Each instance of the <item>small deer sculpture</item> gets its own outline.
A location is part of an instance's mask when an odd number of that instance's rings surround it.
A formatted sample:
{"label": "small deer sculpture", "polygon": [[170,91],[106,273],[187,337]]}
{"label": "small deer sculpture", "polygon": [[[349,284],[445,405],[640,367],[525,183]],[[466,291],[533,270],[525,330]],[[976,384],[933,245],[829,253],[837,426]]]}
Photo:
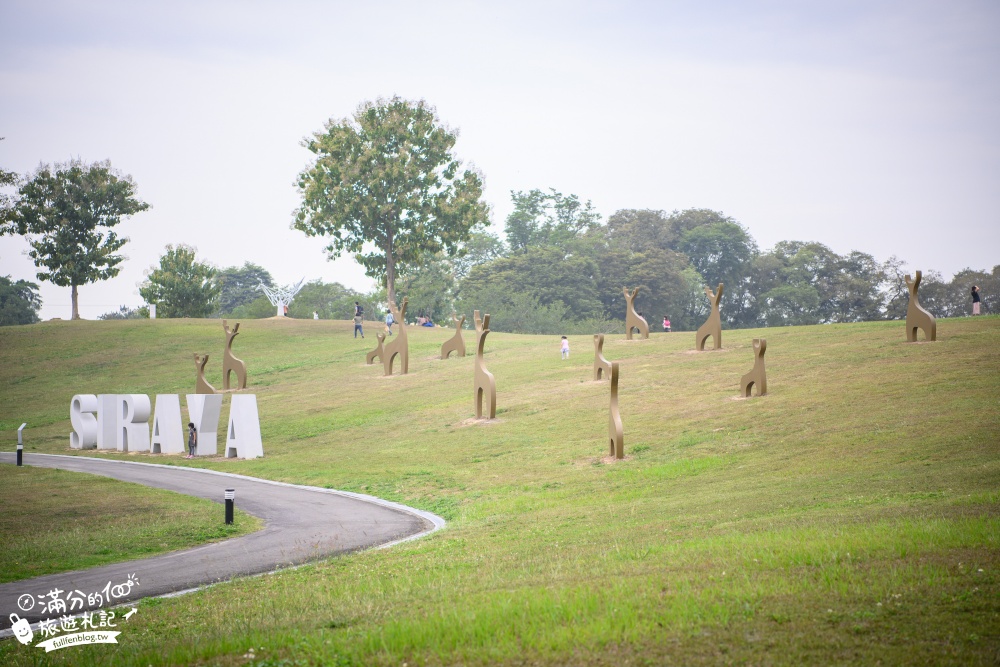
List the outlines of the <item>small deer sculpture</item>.
{"label": "small deer sculpture", "polygon": [[219,392],[205,379],[204,370],[209,358],[209,354],[201,355],[194,353],[194,359],[197,371],[196,388],[196,394],[215,394]]}
{"label": "small deer sculpture", "polygon": [[611,365],[609,361],[603,355],[604,334],[594,334],[595,357],[593,369],[595,381],[600,381],[605,372],[610,373]]}
{"label": "small deer sculpture", "polygon": [[399,355],[400,363],[400,374],[408,374],[408,336],[405,321],[406,310],[408,305],[408,298],[404,297],[402,304],[398,309],[393,301],[389,301],[389,307],[395,321],[399,323],[399,334],[389,343],[382,346],[384,351],[382,358],[385,376],[391,376],[394,358]]}
{"label": "small deer sculpture", "polygon": [[706,321],[696,332],[696,349],[699,351],[704,351],[705,344],[710,335],[714,340],[714,349],[719,350],[722,346],[721,333],[722,329],[721,326],[720,303],[723,293],[723,283],[719,282],[717,291],[713,293],[711,289],[706,286],[704,290],[709,300],[711,311]]}
{"label": "small deer sculpture", "polygon": [[238,334],[240,324],[236,323],[230,331],[226,320],[223,320],[223,326],[226,337],[226,345],[224,353],[223,366],[223,386],[224,390],[230,390],[231,386],[230,375],[236,373],[237,384],[236,389],[239,390],[245,389],[247,385],[247,377],[246,366],[244,362],[233,355],[232,350],[232,345],[235,338]]}
{"label": "small deer sculpture", "polygon": [[623,427],[619,410],[618,399],[619,362],[611,362],[610,379],[610,400],[609,423],[609,455],[617,459],[624,459]]}
{"label": "small deer sculpture", "polygon": [[925,341],[936,341],[936,320],[930,313],[919,304],[917,291],[923,274],[919,269],[915,273],[915,277],[912,281],[909,274],[905,275],[905,280],[909,293],[909,298],[906,316],[906,330],[908,342],[917,342],[917,329],[923,329]]}
{"label": "small deer sculpture", "polygon": [[757,397],[767,394],[767,385],[764,358],[766,350],[766,339],[761,338],[759,339],[753,339],[753,346],[755,358],[752,370],[742,376],[741,381],[741,394],[745,397],[749,398],[755,385],[757,389]]}
{"label": "small deer sculpture", "polygon": [[377,343],[375,349],[368,353],[366,357],[366,363],[369,365],[373,365],[374,359],[378,358],[381,362],[384,354],[384,341],[386,337],[386,333],[376,333]]}
{"label": "small deer sculpture", "polygon": [[638,314],[634,306],[634,300],[639,290],[638,286],[630,293],[627,287],[623,287],[623,292],[627,303],[626,316],[626,340],[632,340],[633,333],[633,329],[637,329],[643,339],[649,339],[649,326],[645,319]]}
{"label": "small deer sculpture", "polygon": [[474,316],[477,340],[474,376],[474,398],[476,419],[483,419],[485,414],[489,414],[484,418],[492,420],[496,417],[496,385],[494,377],[485,367],[483,355],[486,336],[490,333],[489,327],[490,315],[486,314],[484,318],[480,320],[480,313],[476,310]]}
{"label": "small deer sculpture", "polygon": [[447,359],[452,352],[455,352],[457,357],[462,357],[466,356],[466,349],[462,333],[462,327],[466,319],[465,314],[458,318],[453,312],[452,318],[456,326],[456,331],[453,337],[443,343],[441,349],[441,360]]}

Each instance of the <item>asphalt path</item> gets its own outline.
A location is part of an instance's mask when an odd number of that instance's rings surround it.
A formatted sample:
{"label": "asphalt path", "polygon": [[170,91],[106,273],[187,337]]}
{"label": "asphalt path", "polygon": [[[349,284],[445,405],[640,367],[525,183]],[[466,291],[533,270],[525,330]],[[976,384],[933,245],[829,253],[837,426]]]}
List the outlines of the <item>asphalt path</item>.
{"label": "asphalt path", "polygon": [[[0,585],[0,628],[11,628],[11,612],[32,622],[53,617],[42,598],[57,589],[64,599],[76,590],[83,603],[70,602],[69,614],[117,605],[136,599],[175,593],[241,576],[257,574],[371,547],[386,546],[429,533],[445,525],[443,520],[432,514],[362,494],[300,486],[203,469],[64,455],[24,454],[23,464],[100,475],[220,502],[219,521],[224,521],[224,490],[235,489],[235,506],[264,520],[264,529],[248,535],[162,555],[83,570],[44,576]],[[14,453],[0,453],[0,463],[15,463]],[[114,599],[98,603],[95,592]],[[127,584],[130,578],[139,584]]]}

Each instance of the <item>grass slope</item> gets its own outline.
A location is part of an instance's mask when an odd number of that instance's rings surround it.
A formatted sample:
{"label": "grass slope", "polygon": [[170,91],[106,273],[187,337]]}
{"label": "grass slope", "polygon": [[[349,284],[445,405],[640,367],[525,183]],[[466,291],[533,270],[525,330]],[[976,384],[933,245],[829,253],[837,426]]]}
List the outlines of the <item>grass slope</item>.
{"label": "grass slope", "polygon": [[[985,317],[938,321],[938,343],[906,344],[902,322],[723,332],[724,350],[693,354],[693,333],[658,334],[643,343],[608,337],[604,356],[621,362],[621,404],[627,460],[605,461],[608,384],[591,382],[592,340],[572,335],[572,359],[560,362],[558,337],[489,334],[485,358],[498,386],[498,420],[472,424],[472,358],[439,360],[436,353],[448,330],[410,329],[410,375],[387,378],[363,361],[375,338],[354,340],[348,322],[258,321],[244,323],[234,351],[248,364],[251,387],[258,395],[266,457],[253,461],[126,455],[144,460],[207,467],[277,480],[360,491],[435,511],[450,521],[444,532],[385,551],[366,552],[269,577],[238,581],[177,599],[147,602],[125,628],[118,647],[69,648],[46,657],[54,663],[279,665],[314,664],[612,664],[633,663],[992,664],[1000,648],[1000,319]],[[209,381],[219,386],[223,333],[217,321],[58,322],[0,330],[0,441],[10,442],[16,425],[28,421],[27,448],[65,454],[68,446],[68,406],[73,393],[186,393],[194,387],[193,352],[210,352]],[[768,397],[738,400],[738,378],[753,366],[752,337],[767,336]],[[28,650],[7,641],[0,649],[3,663],[34,664]]]}

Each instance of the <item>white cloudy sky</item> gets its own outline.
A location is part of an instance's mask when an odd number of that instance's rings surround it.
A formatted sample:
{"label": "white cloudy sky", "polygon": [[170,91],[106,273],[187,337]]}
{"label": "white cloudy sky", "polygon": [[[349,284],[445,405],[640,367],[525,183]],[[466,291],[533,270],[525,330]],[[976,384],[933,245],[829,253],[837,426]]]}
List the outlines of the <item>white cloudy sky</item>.
{"label": "white cloudy sky", "polygon": [[[152,209],[123,223],[128,260],[117,279],[80,288],[81,315],[89,319],[123,304],[140,305],[137,285],[170,242],[195,245],[201,258],[221,267],[252,261],[268,268],[280,284],[319,278],[365,291],[374,285],[350,258],[327,262],[321,241],[289,229],[298,196],[293,180],[311,158],[300,142],[330,119],[348,117],[362,101],[394,95],[431,102],[445,123],[460,131],[457,154],[483,171],[497,229],[510,210],[509,191],[552,187],[590,199],[605,217],[620,208],[719,209],[747,226],[763,250],[782,240],[819,240],[841,254],[857,248],[881,260],[897,254],[911,267],[951,274],[966,267],[986,270],[1000,261],[1000,3],[993,0],[767,0],[684,2],[509,2],[175,1],[171,2],[3,0],[0,5],[0,165],[23,174],[44,162],[106,159],[133,178]],[[35,280],[22,238],[0,238],[0,273]],[[69,316],[69,289],[42,284],[43,318]]]}

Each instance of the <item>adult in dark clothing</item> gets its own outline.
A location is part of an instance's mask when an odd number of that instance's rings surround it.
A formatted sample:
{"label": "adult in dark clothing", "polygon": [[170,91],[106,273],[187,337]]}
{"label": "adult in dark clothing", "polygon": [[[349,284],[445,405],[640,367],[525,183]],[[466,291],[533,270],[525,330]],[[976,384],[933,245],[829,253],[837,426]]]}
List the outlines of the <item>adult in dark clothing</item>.
{"label": "adult in dark clothing", "polygon": [[974,285],[972,288],[971,293],[973,305],[973,315],[980,315],[980,297],[978,287]]}

